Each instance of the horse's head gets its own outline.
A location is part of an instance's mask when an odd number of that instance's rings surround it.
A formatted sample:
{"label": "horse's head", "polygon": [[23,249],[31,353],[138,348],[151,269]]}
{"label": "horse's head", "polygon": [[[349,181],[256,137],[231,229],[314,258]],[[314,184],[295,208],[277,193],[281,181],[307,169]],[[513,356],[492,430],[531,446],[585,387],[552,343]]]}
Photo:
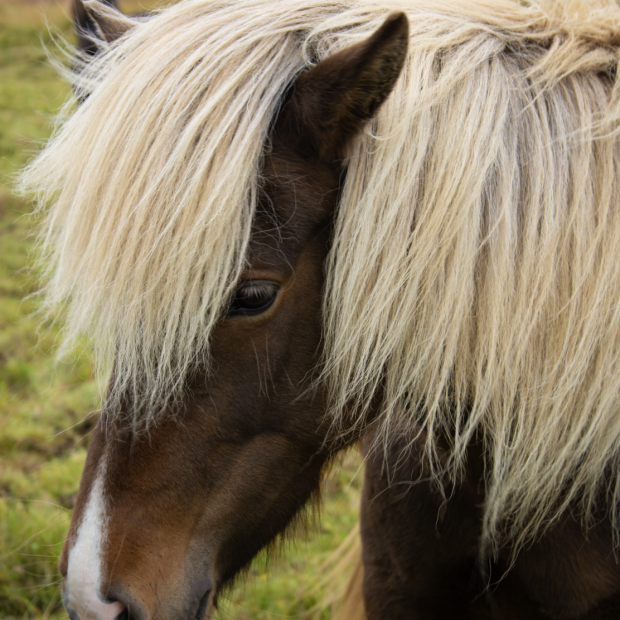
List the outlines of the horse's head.
{"label": "horse's head", "polygon": [[330,436],[325,418],[326,396],[312,381],[321,356],[323,267],[330,245],[331,224],[338,200],[347,146],[389,94],[401,70],[407,46],[408,26],[405,14],[395,14],[369,39],[336,53],[300,75],[292,85],[273,124],[261,175],[262,193],[252,229],[247,263],[227,312],[211,334],[209,371],[196,368],[184,390],[180,409],[138,434],[125,421],[132,415],[129,398],[121,415],[96,427],[61,562],[65,603],[72,618],[198,619],[208,617],[220,590],[263,548],[283,532],[319,488],[321,473],[329,459],[347,442]]}

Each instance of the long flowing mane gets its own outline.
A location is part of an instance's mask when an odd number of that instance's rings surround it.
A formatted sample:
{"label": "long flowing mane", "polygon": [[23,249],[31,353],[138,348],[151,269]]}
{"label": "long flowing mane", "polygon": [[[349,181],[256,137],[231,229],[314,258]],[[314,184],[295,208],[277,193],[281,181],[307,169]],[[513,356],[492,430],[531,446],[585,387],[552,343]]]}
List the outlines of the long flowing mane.
{"label": "long flowing mane", "polygon": [[[352,149],[328,265],[324,312],[326,351],[322,379],[330,385],[332,420],[357,405],[359,429],[378,393],[382,398],[382,436],[388,441],[398,433],[426,433],[430,469],[437,480],[458,479],[471,441],[483,442],[487,466],[482,549],[510,543],[516,550],[571,505],[580,504],[586,523],[605,492],[617,526],[620,489],[617,460],[620,453],[620,214],[619,87],[616,80],[620,38],[620,9],[615,1],[527,4],[505,0],[400,0],[387,3],[320,0],[184,0],[136,26],[83,70],[78,82],[86,101],[60,125],[54,137],[22,176],[22,188],[35,192],[48,213],[43,238],[51,278],[46,290],[48,306],[68,303],[67,341],[93,333],[103,369],[113,367],[110,402],[131,390],[137,418],[148,418],[180,395],[193,365],[208,363],[209,335],[221,315],[243,264],[260,181],[259,172],[270,125],[287,87],[302,69],[373,32],[391,9],[407,10],[411,24],[410,52],[402,76],[378,117]],[[439,451],[438,438],[449,448]]]}

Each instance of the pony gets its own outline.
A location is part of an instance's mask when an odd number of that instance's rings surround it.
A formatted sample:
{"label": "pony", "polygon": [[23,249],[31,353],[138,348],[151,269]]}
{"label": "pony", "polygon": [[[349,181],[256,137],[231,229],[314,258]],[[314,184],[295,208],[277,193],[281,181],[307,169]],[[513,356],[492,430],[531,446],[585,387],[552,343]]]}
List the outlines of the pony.
{"label": "pony", "polygon": [[102,413],[91,443],[61,563],[64,602],[72,619],[207,619],[217,607],[218,597],[259,551],[283,534],[319,496],[322,473],[339,452],[361,439],[367,459],[361,520],[363,552],[347,608],[374,618],[616,618],[620,613],[619,523],[620,389],[620,85],[617,74],[620,40],[620,7],[611,0],[561,2],[494,0],[184,0],[146,18],[127,18],[112,8],[91,0],[84,4],[99,32],[99,52],[80,63],[74,82],[79,106],[69,102],[50,141],[23,172],[20,186],[46,215],[40,241],[48,276],[44,308],[65,310],[65,351],[84,335],[92,339],[104,390]]}

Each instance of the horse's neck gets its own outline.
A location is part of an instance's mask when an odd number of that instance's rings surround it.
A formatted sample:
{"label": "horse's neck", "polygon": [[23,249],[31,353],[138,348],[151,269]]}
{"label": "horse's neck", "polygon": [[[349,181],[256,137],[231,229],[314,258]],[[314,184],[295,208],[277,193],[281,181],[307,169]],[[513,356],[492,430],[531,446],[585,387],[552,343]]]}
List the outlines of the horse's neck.
{"label": "horse's neck", "polygon": [[[555,617],[580,619],[620,617],[620,568],[612,552],[612,530],[609,518],[605,515],[585,534],[581,524],[569,511],[535,543],[521,551],[513,565],[509,550],[500,550],[496,561],[480,559],[479,543],[482,531],[482,510],[484,503],[484,462],[481,442],[469,445],[466,469],[456,484],[445,484],[443,492],[431,481],[429,467],[424,456],[424,433],[415,436],[398,438],[383,453],[383,446],[371,433],[364,437],[361,447],[367,457],[362,506],[362,538],[364,547],[365,593],[369,619],[381,617],[400,618],[398,609],[406,609],[405,618],[418,611],[425,618],[464,617],[482,619],[498,617],[517,620],[534,620]],[[437,615],[424,615],[430,600],[440,607]],[[440,440],[437,447],[440,458],[447,456],[448,442]]]}

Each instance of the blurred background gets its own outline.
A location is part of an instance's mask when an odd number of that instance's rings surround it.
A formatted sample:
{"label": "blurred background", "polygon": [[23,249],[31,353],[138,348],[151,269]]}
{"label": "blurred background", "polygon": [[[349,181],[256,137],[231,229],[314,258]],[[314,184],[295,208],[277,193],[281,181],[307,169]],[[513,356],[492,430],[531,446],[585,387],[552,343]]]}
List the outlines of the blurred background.
{"label": "blurred background", "polygon": [[[77,358],[59,362],[54,351],[60,325],[43,324],[36,314],[36,293],[41,283],[35,267],[37,222],[29,204],[12,195],[11,190],[16,174],[47,138],[53,128],[54,116],[72,92],[50,63],[48,53],[55,54],[58,36],[75,43],[71,22],[71,0],[0,0],[0,620],[59,620],[66,617],[60,598],[60,577],[57,566],[70,519],[92,430],[98,419],[97,388],[87,349]],[[219,617],[243,620],[290,617],[331,619],[336,601],[347,582],[344,567],[354,550],[361,483],[360,456],[350,452],[326,480],[321,518],[312,520],[306,532],[300,532],[282,545],[278,554],[257,558],[247,577],[222,599]],[[132,13],[154,8],[155,3],[120,0],[123,12]]]}

